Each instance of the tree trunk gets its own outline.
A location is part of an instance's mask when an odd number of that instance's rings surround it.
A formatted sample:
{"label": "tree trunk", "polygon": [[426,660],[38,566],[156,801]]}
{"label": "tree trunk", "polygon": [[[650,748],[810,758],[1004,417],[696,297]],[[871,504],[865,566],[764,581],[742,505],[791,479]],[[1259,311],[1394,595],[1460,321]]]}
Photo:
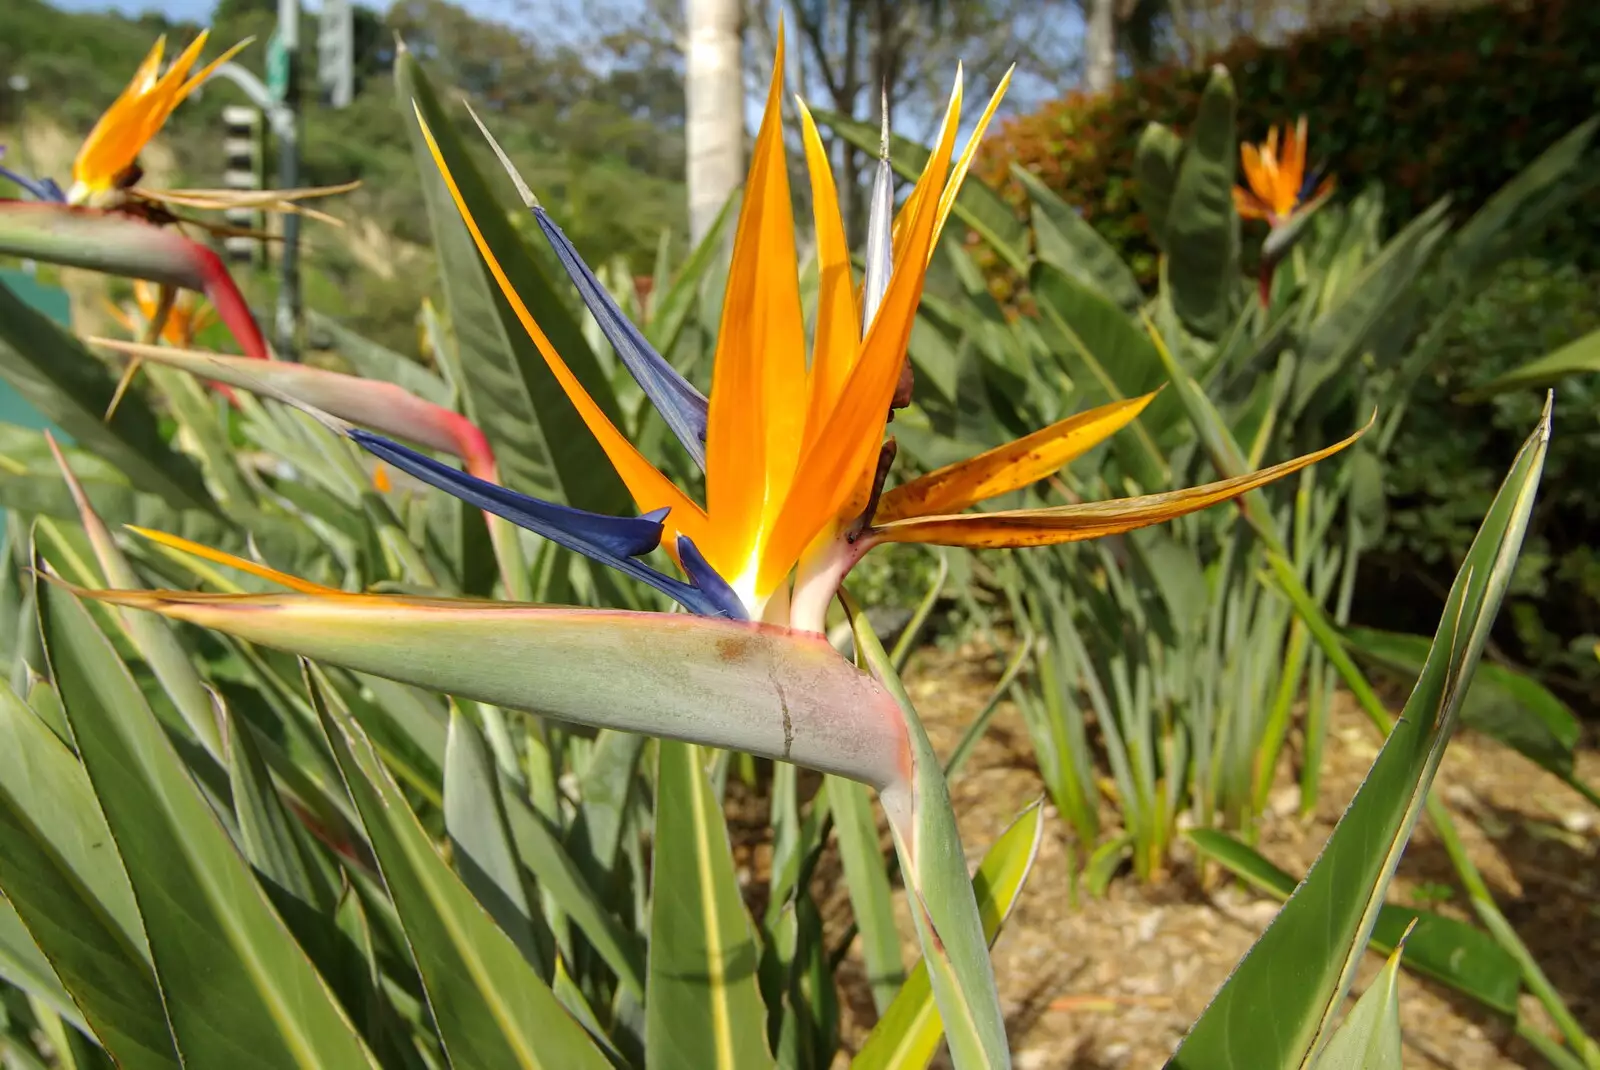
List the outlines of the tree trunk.
{"label": "tree trunk", "polygon": [[686,54],[686,167],[691,242],[697,244],[709,230],[730,195],[742,183],[744,168],[744,92],[741,61],[742,7],[740,0],[686,0],[687,43]]}
{"label": "tree trunk", "polygon": [[1086,20],[1084,38],[1085,82],[1087,90],[1097,93],[1108,90],[1114,81],[1116,64],[1114,0],[1086,0]]}

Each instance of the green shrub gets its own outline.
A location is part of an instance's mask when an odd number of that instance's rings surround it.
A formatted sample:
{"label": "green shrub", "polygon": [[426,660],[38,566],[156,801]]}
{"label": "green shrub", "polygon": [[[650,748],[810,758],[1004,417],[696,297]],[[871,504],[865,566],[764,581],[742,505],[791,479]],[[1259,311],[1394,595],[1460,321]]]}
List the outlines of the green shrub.
{"label": "green shrub", "polygon": [[[1450,195],[1457,213],[1471,210],[1564,133],[1600,108],[1600,6],[1586,0],[1496,1],[1463,10],[1415,11],[1304,34],[1277,48],[1242,39],[1211,60],[1227,67],[1238,86],[1240,138],[1258,140],[1270,126],[1308,116],[1312,161],[1324,161],[1349,189],[1371,181],[1383,186],[1390,233],[1442,196]],[[1027,197],[1008,169],[1014,163],[1033,173],[1089,220],[1149,286],[1154,281],[1155,249],[1135,194],[1133,156],[1140,133],[1153,120],[1184,130],[1208,77],[1205,64],[1194,70],[1168,67],[1143,71],[1099,96],[1075,93],[1009,122],[985,143],[975,170],[986,183],[1003,186],[1007,201],[1022,210]],[[1576,215],[1547,236],[1547,253],[1594,263],[1593,230]]]}
{"label": "green shrub", "polygon": [[[1543,391],[1529,389],[1470,404],[1456,401],[1456,396],[1600,327],[1599,277],[1571,265],[1529,258],[1507,264],[1455,320],[1435,365],[1417,386],[1387,474],[1391,510],[1388,531],[1366,590],[1391,589],[1391,583],[1452,575],[1470,540],[1476,520],[1497,485],[1494,461],[1543,403]],[[1600,501],[1593,493],[1593,459],[1600,446],[1600,381],[1577,375],[1557,388],[1556,417],[1561,427],[1547,461],[1550,478],[1538,503],[1502,624],[1502,641],[1513,655],[1537,668],[1542,677],[1592,704],[1600,697],[1600,668],[1593,651],[1600,622]],[[1385,599],[1384,613],[1391,617],[1406,600]]]}

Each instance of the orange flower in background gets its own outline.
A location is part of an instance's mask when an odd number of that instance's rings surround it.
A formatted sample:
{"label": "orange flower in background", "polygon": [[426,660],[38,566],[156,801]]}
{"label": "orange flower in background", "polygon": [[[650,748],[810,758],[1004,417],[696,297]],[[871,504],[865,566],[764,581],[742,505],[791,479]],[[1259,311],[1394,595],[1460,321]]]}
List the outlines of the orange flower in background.
{"label": "orange flower in background", "polygon": [[80,148],[72,167],[73,184],[65,199],[72,204],[100,204],[137,179],[134,164],[140,152],[161,129],[174,109],[220,66],[250,42],[246,41],[234,46],[191,76],[190,72],[206,43],[209,31],[204,31],[160,74],[166,39],[160,36],[121,95],[105,111]]}
{"label": "orange flower in background", "polygon": [[1307,137],[1307,119],[1302,115],[1294,127],[1281,130],[1282,150],[1279,155],[1280,128],[1275,126],[1270,130],[1266,140],[1258,145],[1246,143],[1239,148],[1246,186],[1235,186],[1233,192],[1236,209],[1241,217],[1266,220],[1274,228],[1287,221],[1299,207],[1322,197],[1334,188],[1333,177],[1322,177],[1318,171],[1306,176]]}
{"label": "orange flower in background", "polygon": [[[169,308],[158,339],[176,348],[190,348],[196,337],[216,320],[216,312],[201,294],[187,290],[177,290]],[[108,311],[117,322],[132,335],[139,336],[159,318],[161,302],[161,288],[144,280],[135,280],[133,284],[137,319],[124,308],[110,303]]]}

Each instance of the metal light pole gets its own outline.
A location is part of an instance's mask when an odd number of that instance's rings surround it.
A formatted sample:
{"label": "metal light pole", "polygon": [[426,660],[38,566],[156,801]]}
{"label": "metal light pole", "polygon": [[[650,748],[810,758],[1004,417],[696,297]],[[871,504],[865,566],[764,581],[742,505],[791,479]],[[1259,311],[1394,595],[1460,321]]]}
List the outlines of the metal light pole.
{"label": "metal light pole", "polygon": [[[278,38],[284,69],[282,105],[287,114],[279,130],[279,188],[287,191],[299,186],[299,150],[301,119],[299,64],[299,0],[279,0],[278,17]],[[280,259],[280,279],[275,324],[275,339],[279,357],[288,360],[297,359],[301,300],[299,268],[299,242],[300,218],[297,213],[287,212],[282,215],[283,248]]]}

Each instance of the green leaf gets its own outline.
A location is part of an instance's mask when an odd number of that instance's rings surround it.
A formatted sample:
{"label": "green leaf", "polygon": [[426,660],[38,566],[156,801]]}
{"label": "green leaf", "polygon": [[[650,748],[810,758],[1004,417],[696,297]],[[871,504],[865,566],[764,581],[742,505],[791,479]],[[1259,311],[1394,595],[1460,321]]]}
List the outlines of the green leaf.
{"label": "green leaf", "polygon": [[477,728],[456,708],[451,713],[444,774],[444,816],[456,869],[467,887],[541,977],[549,974],[553,953],[551,939],[541,917],[533,911],[501,801],[495,764]]}
{"label": "green leaf", "polygon": [[[127,633],[175,706],[195,739],[201,741],[213,758],[222,759],[222,747],[214,710],[205,686],[184,648],[167,623],[151,619],[147,614],[125,611],[121,614]],[[64,456],[51,441],[52,449],[104,577],[111,586],[124,589],[137,589],[143,586],[112,536],[98,516]]]}
{"label": "green leaf", "polygon": [[1570,376],[1592,374],[1600,371],[1600,330],[1596,330],[1573,341],[1555,351],[1512,370],[1463,395],[1463,400],[1479,400],[1499,394],[1532,387],[1541,387],[1553,385]]}
{"label": "green leaf", "polygon": [[733,216],[738,197],[736,192],[727,201],[698,245],[680,268],[670,287],[651,296],[649,320],[643,327],[647,338],[663,356],[670,357],[697,304],[703,286],[707,284],[710,271],[727,245],[724,235],[728,222]]}
{"label": "green leaf", "polygon": [[78,445],[113,463],[139,489],[161,497],[171,508],[215,512],[215,506],[193,462],[169,448],[161,438],[155,414],[136,391],[125,395],[109,422],[103,418],[116,389],[117,377],[60,327],[19,299],[9,288],[0,283],[0,375],[39,412],[73,438]]}
{"label": "green leaf", "polygon": [[1433,251],[1448,231],[1447,201],[1440,201],[1412,221],[1364,266],[1360,274],[1344,286],[1337,301],[1319,315],[1306,332],[1303,360],[1299,364],[1290,402],[1290,415],[1301,413],[1324,384],[1331,382],[1336,389],[1348,390],[1350,378],[1342,374],[1371,347],[1373,336],[1390,312],[1415,295],[1414,283],[1432,258]]}
{"label": "green leaf", "polygon": [[888,1007],[905,979],[898,931],[894,919],[888,875],[879,845],[878,829],[866,787],[837,777],[828,779],[828,799],[834,813],[839,852],[874,1003],[880,1014]]}
{"label": "green leaf", "polygon": [[448,191],[412,113],[412,105],[425,121],[476,223],[511,284],[567,366],[606,415],[621,426],[614,395],[577,322],[525,246],[456,133],[453,122],[441,106],[415,56],[402,49],[395,63],[397,89],[421,176],[452,329],[458,341],[466,412],[491,440],[508,485],[600,513],[625,513],[632,503],[622,483],[491,276]]}
{"label": "green leaf", "polygon": [[1234,300],[1239,288],[1239,226],[1232,195],[1238,151],[1235,130],[1235,93],[1226,69],[1215,66],[1202,96],[1189,141],[1179,163],[1165,226],[1166,278],[1177,315],[1192,332],[1209,340],[1220,337],[1232,321]]}
{"label": "green leaf", "polygon": [[[602,960],[617,976],[622,987],[641,1000],[645,991],[645,943],[606,910],[603,897],[592,886],[562,844],[559,836],[532,807],[503,784],[502,797],[516,851],[541,887],[582,932]],[[588,798],[584,797],[584,810],[589,806]]]}
{"label": "green leaf", "polygon": [[508,937],[498,927],[440,855],[354,718],[328,702],[329,691],[308,671],[308,687],[351,798],[361,818],[423,984],[439,1035],[452,1066],[459,1068],[589,1068],[605,1070],[609,1064]]}
{"label": "green leaf", "polygon": [[[943,1024],[932,995],[926,964],[918,963],[851,1063],[851,1070],[919,1070],[929,1064],[942,1038]],[[1035,860],[1043,832],[1043,807],[1035,802],[989,848],[972,879],[986,940],[992,945],[1017,901]]]}
{"label": "green leaf", "polygon": [[1402,1038],[1399,1014],[1399,968],[1402,952],[1397,949],[1389,958],[1384,968],[1353,1007],[1315,1065],[1316,1070],[1402,1070]]}
{"label": "green leaf", "polygon": [[330,317],[309,308],[306,313],[308,329],[327,335],[329,346],[349,364],[355,374],[368,379],[392,383],[425,400],[444,407],[452,407],[454,391],[444,380],[417,361],[395,352],[348,329]]}
{"label": "green leaf", "polygon": [[1010,1054],[991,961],[943,771],[909,698],[860,606],[841,588],[839,595],[850,621],[857,656],[889,691],[901,712],[910,748],[909,775],[880,789],[880,801],[888,818],[936,1003],[944,1021],[953,1060],[958,1070],[983,1067],[1009,1070]]}
{"label": "green leaf", "polygon": [[0,686],[0,857],[0,887],[53,971],[103,1045],[129,1070],[179,1066],[153,973],[138,906],[83,767],[54,734],[6,688]]}
{"label": "green leaf", "polygon": [[1031,218],[1039,258],[1093,288],[1125,311],[1131,312],[1143,304],[1144,296],[1135,276],[1112,245],[1071,205],[1065,202],[1032,173],[1013,163],[1010,171],[1027,193],[1031,202]]}
{"label": "green leaf", "polygon": [[376,1066],[371,1055],[279,917],[171,745],[130,675],[79,601],[67,590],[53,585],[40,588],[39,599],[47,653],[78,748],[138,901],[173,1036],[187,1063],[250,1068]]}
{"label": "green leaf", "polygon": [[1151,235],[1159,247],[1166,249],[1167,235],[1166,231],[1179,170],[1186,148],[1181,138],[1169,128],[1159,123],[1151,122],[1142,132],[1135,150],[1134,174],[1139,204],[1149,221]]}
{"label": "green leaf", "polygon": [[648,982],[645,1002],[647,1067],[658,1068],[694,1067],[709,1070],[733,1070],[774,1065],[765,1036],[766,1012],[756,982],[757,948],[734,873],[732,855],[722,813],[694,746],[664,739],[659,744]]}
{"label": "green leaf", "polygon": [[[1462,724],[1492,737],[1567,780],[1572,779],[1580,727],[1575,715],[1560,699],[1531,677],[1497,664],[1480,665],[1462,704]],[[1425,637],[1354,627],[1344,629],[1344,640],[1358,655],[1414,682],[1425,661],[1430,643]]]}
{"label": "green leaf", "polygon": [[[1412,924],[1416,924],[1405,944],[1405,966],[1462,992],[1502,1014],[1515,1016],[1521,987],[1519,964],[1486,933],[1465,923],[1438,914],[1387,904],[1381,907],[1368,944],[1373,950],[1386,954],[1396,949]],[[1287,899],[1296,886],[1296,880],[1239,840],[1220,830],[1194,829],[1185,834],[1198,850],[1260,890],[1279,899]]]}
{"label": "green leaf", "polygon": [[[1052,348],[1068,372],[1088,390],[1111,401],[1128,399],[1155,390],[1167,379],[1157,349],[1127,314],[1098,292],[1046,262],[1039,261],[1030,273],[1030,287],[1038,302],[1046,333],[1060,339]],[[1111,449],[1148,492],[1166,488],[1169,481],[1166,462],[1153,436],[1152,410],[1147,410],[1125,433],[1113,439]]]}
{"label": "green leaf", "polygon": [[62,984],[50,962],[35,942],[10,900],[0,894],[0,978],[38,1000],[87,1036],[93,1035],[80,1010]]}
{"label": "green leaf", "polygon": [[[1028,261],[1028,237],[1026,228],[999,194],[974,177],[963,183],[952,209],[952,215],[978,233],[1010,267],[1019,272],[1026,272]],[[861,123],[827,110],[813,110],[816,121],[871,158],[876,158],[880,147],[881,131],[878,125]],[[932,154],[930,148],[890,133],[890,165],[904,180],[916,182]]]}
{"label": "green leaf", "polygon": [[[1323,1046],[1379,913],[1388,883],[1416,820],[1456,722],[1462,699],[1505,591],[1526,527],[1549,439],[1549,408],[1519,453],[1476,538],[1452,589],[1429,658],[1409,701],[1369,773],[1312,869],[1185,1038],[1168,1066],[1185,1070],[1248,1066],[1267,1069],[1299,1067]],[[1275,570],[1293,577],[1293,566],[1276,553],[1268,555]],[[1271,1023],[1271,1028],[1242,1029],[1240,1022]],[[1297,607],[1304,618],[1317,607]],[[1303,587],[1290,592],[1304,599]]]}

